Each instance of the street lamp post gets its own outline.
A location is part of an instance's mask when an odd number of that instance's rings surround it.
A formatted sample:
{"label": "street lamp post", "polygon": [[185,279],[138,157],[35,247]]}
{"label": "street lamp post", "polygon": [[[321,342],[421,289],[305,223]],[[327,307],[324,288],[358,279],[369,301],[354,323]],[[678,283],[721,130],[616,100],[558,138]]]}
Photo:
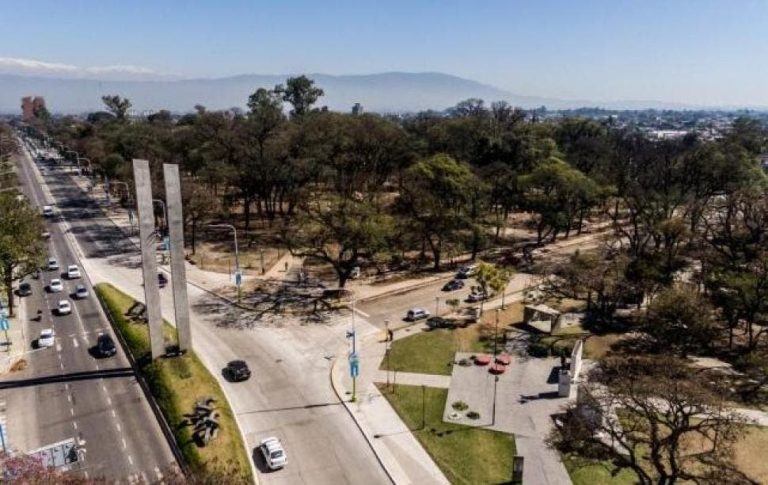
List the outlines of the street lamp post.
{"label": "street lamp post", "polygon": [[436,304],[435,309],[435,315],[436,317],[439,316],[439,301],[440,297],[436,295],[435,300]]}
{"label": "street lamp post", "polygon": [[242,275],[240,272],[239,255],[237,235],[237,231],[234,225],[228,224],[213,224],[206,227],[213,228],[225,228],[233,230],[234,238],[235,259],[236,267],[235,282],[237,290],[237,299],[239,304],[241,297],[241,282]]}
{"label": "street lamp post", "polygon": [[501,310],[502,309],[496,309],[495,327],[494,336],[494,360],[496,357],[497,353],[498,331],[499,317]]}
{"label": "street lamp post", "polygon": [[390,389],[390,380],[389,376],[390,368],[390,355],[391,343],[389,335],[389,320],[385,320],[385,342],[386,348],[385,346],[386,369],[386,388],[388,392]]}

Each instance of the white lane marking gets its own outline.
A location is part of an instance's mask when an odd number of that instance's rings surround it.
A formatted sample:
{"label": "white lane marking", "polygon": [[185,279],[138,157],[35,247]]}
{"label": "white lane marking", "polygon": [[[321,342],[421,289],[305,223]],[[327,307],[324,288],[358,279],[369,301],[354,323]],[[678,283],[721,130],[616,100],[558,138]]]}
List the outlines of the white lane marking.
{"label": "white lane marking", "polygon": [[70,403],[72,402],[72,398],[71,395],[68,394],[67,397],[68,402]]}
{"label": "white lane marking", "polygon": [[128,455],[128,460],[131,466],[132,464],[133,466],[133,460],[131,455]]}
{"label": "white lane marking", "polygon": [[102,388],[105,393],[108,393],[106,386],[103,384],[102,383]]}
{"label": "white lane marking", "polygon": [[58,343],[57,342],[56,347],[57,352],[61,352],[62,351],[62,347],[60,343]]}
{"label": "white lane marking", "polygon": [[112,401],[110,397],[107,397],[107,401],[109,406],[113,405],[112,404]]}
{"label": "white lane marking", "polygon": [[74,410],[75,409],[71,408],[70,409],[71,416],[74,416],[75,414]]}
{"label": "white lane marking", "polygon": [[84,471],[84,476],[87,481],[89,477],[89,476],[87,471]]}
{"label": "white lane marking", "polygon": [[354,307],[354,311],[362,316],[366,318],[370,318],[370,315],[366,313],[359,309],[355,308]]}
{"label": "white lane marking", "polygon": [[64,364],[62,363],[60,363],[60,367],[63,371],[64,369]]}
{"label": "white lane marking", "polygon": [[159,467],[155,466],[154,469],[154,471],[157,477],[158,482],[159,481],[163,479],[163,475],[160,470]]}
{"label": "white lane marking", "polygon": [[76,337],[74,337],[72,339],[73,345],[76,349],[77,348],[79,347],[79,343]]}
{"label": "white lane marking", "polygon": [[113,408],[111,411],[111,413],[113,418],[116,418],[116,412]]}
{"label": "white lane marking", "polygon": [[123,447],[123,449],[126,449],[127,448],[127,444],[124,438],[121,438],[122,443]]}
{"label": "white lane marking", "polygon": [[118,423],[116,423],[116,427],[119,433],[120,431],[121,433],[121,425]]}
{"label": "white lane marking", "polygon": [[141,482],[139,483],[149,483],[149,482],[145,473],[143,472],[141,472]]}
{"label": "white lane marking", "polygon": [[77,422],[75,421],[72,422],[72,423],[75,430],[79,429],[78,428]]}

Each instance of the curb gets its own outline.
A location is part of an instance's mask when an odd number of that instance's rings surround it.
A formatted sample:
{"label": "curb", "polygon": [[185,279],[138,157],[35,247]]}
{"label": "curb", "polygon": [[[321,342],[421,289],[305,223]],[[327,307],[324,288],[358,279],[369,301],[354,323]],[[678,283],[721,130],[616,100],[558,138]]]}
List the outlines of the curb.
{"label": "curb", "polygon": [[[342,398],[339,389],[342,385],[337,382],[336,375],[337,365],[339,361],[344,359],[339,359],[339,355],[343,356],[344,350],[338,352],[331,367],[330,375],[331,385],[335,394],[360,432],[362,434],[381,467],[393,485],[397,483],[387,467],[384,463],[371,439],[363,429],[354,414],[349,405],[349,401]],[[342,347],[346,350],[346,344]]]}
{"label": "curb", "polygon": [[357,299],[357,303],[365,303],[377,300],[383,298],[407,293],[430,285],[441,280],[450,278],[450,276],[436,276],[426,281],[422,281],[413,285],[407,287],[390,290],[374,295]]}

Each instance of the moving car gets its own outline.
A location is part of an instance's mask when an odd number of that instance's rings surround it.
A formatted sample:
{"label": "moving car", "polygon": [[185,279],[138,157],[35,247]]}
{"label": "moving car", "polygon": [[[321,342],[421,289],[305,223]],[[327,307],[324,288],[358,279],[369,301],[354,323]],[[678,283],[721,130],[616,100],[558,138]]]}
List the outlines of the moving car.
{"label": "moving car", "polygon": [[168,281],[168,280],[164,273],[158,273],[158,280],[159,286],[160,288],[164,288],[167,285]]}
{"label": "moving car", "polygon": [[458,279],[453,279],[445,284],[442,289],[442,291],[452,291],[460,289],[464,287],[465,285],[463,281]]}
{"label": "moving car", "polygon": [[41,234],[43,238],[48,239],[51,237],[51,233],[49,231],[45,230],[44,229]]}
{"label": "moving car", "polygon": [[69,265],[67,271],[67,275],[68,279],[76,279],[81,277],[81,274],[79,269],[77,265]]}
{"label": "moving car", "polygon": [[53,293],[63,291],[63,285],[60,279],[52,279],[49,284],[49,291]]}
{"label": "moving car", "polygon": [[229,380],[234,382],[247,380],[251,376],[251,372],[247,365],[246,361],[239,360],[229,361],[223,372],[225,377]]}
{"label": "moving car", "polygon": [[60,315],[67,315],[71,313],[72,312],[72,308],[70,302],[67,300],[61,300],[58,302],[57,309],[57,314]]}
{"label": "moving car", "polygon": [[436,316],[435,317],[431,317],[427,319],[427,326],[432,329],[443,328],[451,328],[455,327],[455,322],[451,320]]}
{"label": "moving car", "polygon": [[59,265],[56,259],[54,258],[50,258],[48,259],[47,268],[49,270],[57,270],[59,269]]}
{"label": "moving car", "polygon": [[422,319],[429,318],[430,314],[427,310],[420,308],[413,308],[407,311],[406,320],[411,321],[416,321]]}
{"label": "moving car", "polygon": [[51,217],[54,215],[54,211],[53,207],[49,205],[45,205],[42,209],[42,213],[44,217]]}
{"label": "moving car", "polygon": [[54,330],[49,328],[50,329],[43,329],[41,332],[37,342],[38,347],[41,348],[53,347],[55,334]]}
{"label": "moving car", "polygon": [[469,294],[466,300],[467,302],[474,303],[472,302],[477,302],[488,299],[489,295],[487,293],[480,291],[473,291],[473,292]]}
{"label": "moving car", "polygon": [[75,293],[75,297],[79,299],[83,299],[88,297],[89,295],[88,289],[87,289],[84,285],[80,284],[76,286]]}
{"label": "moving car", "polygon": [[117,350],[113,340],[109,334],[103,334],[98,336],[97,340],[96,349],[97,354],[102,357],[108,357],[116,355]]}
{"label": "moving car", "polygon": [[24,282],[19,285],[17,293],[20,297],[26,296],[30,296],[32,293],[32,288],[30,284],[31,283]]}
{"label": "moving car", "polygon": [[259,447],[268,467],[273,470],[284,467],[287,462],[287,456],[278,438],[274,437],[269,437],[262,440]]}

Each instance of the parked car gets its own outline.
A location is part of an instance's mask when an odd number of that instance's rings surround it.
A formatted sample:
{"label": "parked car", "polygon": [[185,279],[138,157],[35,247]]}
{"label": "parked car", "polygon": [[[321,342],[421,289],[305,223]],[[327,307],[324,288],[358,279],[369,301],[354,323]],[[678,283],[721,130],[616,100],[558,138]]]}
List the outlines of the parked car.
{"label": "parked car", "polygon": [[44,239],[48,239],[51,237],[51,233],[49,231],[45,230],[44,229],[41,234]]}
{"label": "parked car", "polygon": [[63,291],[63,285],[60,279],[52,279],[50,282],[48,287],[50,292],[53,293],[59,292]]}
{"label": "parked car", "polygon": [[56,259],[54,258],[50,258],[48,259],[47,268],[49,270],[57,270],[59,269],[59,265]]}
{"label": "parked car", "polygon": [[160,288],[164,288],[167,284],[168,280],[164,273],[158,273],[158,283]]}
{"label": "parked car", "polygon": [[72,312],[72,308],[70,302],[67,300],[60,300],[57,305],[57,314],[60,315],[67,315],[71,313]]}
{"label": "parked car", "polygon": [[422,319],[429,318],[430,314],[427,310],[420,308],[413,308],[407,311],[406,318],[407,321],[416,321]]}
{"label": "parked car", "polygon": [[428,327],[432,329],[445,328],[451,328],[455,327],[455,322],[451,320],[441,317],[436,316],[428,318],[426,323]]}
{"label": "parked car", "polygon": [[225,377],[229,380],[234,382],[247,380],[251,377],[251,372],[246,362],[242,360],[234,360],[229,362],[223,371]]}
{"label": "parked car", "polygon": [[477,266],[473,265],[467,265],[469,266],[464,266],[460,267],[458,271],[457,270],[456,278],[461,279],[465,279],[470,278],[473,274]]}
{"label": "parked car", "polygon": [[117,351],[115,344],[113,340],[109,334],[103,334],[98,336],[97,340],[96,349],[97,354],[102,357],[109,357],[115,355]]}
{"label": "parked car", "polygon": [[75,293],[75,297],[79,299],[83,299],[88,298],[89,294],[88,290],[84,285],[80,284],[76,286]]}
{"label": "parked car", "polygon": [[77,265],[69,265],[67,269],[67,278],[70,279],[76,279],[81,277],[81,273]]}
{"label": "parked car", "polygon": [[453,279],[445,284],[442,289],[442,291],[454,291],[463,288],[465,285],[463,281],[458,279]]}
{"label": "parked car", "polygon": [[37,347],[42,348],[53,347],[55,334],[54,330],[49,328],[50,329],[43,329],[41,332],[39,337],[37,341]]}
{"label": "parked car", "polygon": [[54,211],[53,207],[49,205],[45,205],[42,209],[42,213],[44,217],[51,217],[54,215]]}
{"label": "parked car", "polygon": [[262,440],[259,447],[268,467],[273,470],[281,468],[285,466],[287,462],[287,456],[278,438],[274,437],[269,437]]}
{"label": "parked car", "polygon": [[23,282],[19,285],[17,293],[20,297],[26,296],[30,296],[32,293],[32,289],[31,284],[26,282]]}

